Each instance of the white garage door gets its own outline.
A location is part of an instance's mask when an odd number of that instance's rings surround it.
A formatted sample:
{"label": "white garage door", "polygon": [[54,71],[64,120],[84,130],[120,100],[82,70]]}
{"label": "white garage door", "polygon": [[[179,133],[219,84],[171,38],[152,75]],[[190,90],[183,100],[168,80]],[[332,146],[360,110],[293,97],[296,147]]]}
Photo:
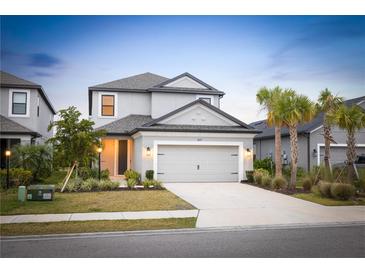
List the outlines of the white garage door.
{"label": "white garage door", "polygon": [[221,182],[238,181],[238,146],[206,146],[164,145],[158,145],[157,178],[164,182]]}

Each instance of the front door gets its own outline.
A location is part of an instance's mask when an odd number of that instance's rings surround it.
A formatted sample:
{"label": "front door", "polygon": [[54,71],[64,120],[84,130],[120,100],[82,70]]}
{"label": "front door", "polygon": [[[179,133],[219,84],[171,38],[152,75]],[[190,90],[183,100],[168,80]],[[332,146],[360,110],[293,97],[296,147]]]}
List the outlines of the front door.
{"label": "front door", "polygon": [[127,140],[119,140],[119,151],[118,156],[119,154],[118,163],[118,174],[121,175],[127,170],[127,163],[128,159],[127,154]]}

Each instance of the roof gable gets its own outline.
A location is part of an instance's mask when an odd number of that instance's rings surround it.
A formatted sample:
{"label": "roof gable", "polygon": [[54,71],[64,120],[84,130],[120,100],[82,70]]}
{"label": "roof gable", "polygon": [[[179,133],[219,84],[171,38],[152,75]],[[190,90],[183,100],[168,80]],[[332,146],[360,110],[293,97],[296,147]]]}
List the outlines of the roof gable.
{"label": "roof gable", "polygon": [[163,82],[155,86],[154,88],[167,88],[174,89],[172,88],[185,89],[201,89],[206,90],[217,91],[218,90],[199,79],[187,72],[184,73],[173,78]]}
{"label": "roof gable", "polygon": [[[226,125],[234,125],[242,127],[248,129],[255,129],[225,112],[201,99],[198,99],[186,105],[152,121],[144,125],[144,127],[148,127],[154,125],[159,124],[170,121],[173,124],[180,120],[180,122],[190,119],[190,125],[210,125],[206,123],[207,119],[197,118],[195,117],[202,117],[202,111],[198,116],[198,112],[204,110],[205,115],[209,113],[210,118],[213,114],[215,119],[218,119],[227,123]],[[196,123],[191,119],[196,118]],[[200,106],[194,109],[193,106]],[[190,108],[193,111],[189,111]]]}
{"label": "roof gable", "polygon": [[240,126],[239,124],[231,120],[211,109],[206,107],[201,104],[196,104],[192,106],[175,114],[160,121],[159,123],[163,124],[176,125],[199,125],[220,126]]}

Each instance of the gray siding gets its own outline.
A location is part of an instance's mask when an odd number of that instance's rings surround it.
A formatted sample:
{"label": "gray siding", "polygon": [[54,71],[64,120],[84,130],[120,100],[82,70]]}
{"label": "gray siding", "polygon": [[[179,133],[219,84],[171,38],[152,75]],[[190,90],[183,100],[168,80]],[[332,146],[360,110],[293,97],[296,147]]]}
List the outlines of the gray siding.
{"label": "gray siding", "polygon": [[95,123],[95,128],[109,123],[115,120],[120,119],[127,116],[131,114],[140,115],[150,115],[151,111],[151,97],[149,93],[144,93],[122,92],[111,92],[117,97],[117,117],[112,118],[104,117],[99,117],[99,106],[101,102],[99,102],[99,93],[104,93],[97,91],[93,91],[92,99],[93,103],[92,108],[92,116],[90,117]]}
{"label": "gray siding", "polygon": [[[1,105],[0,114],[24,126],[33,131],[40,133],[43,136],[36,141],[43,143],[44,141],[52,136],[52,132],[48,132],[47,128],[50,122],[53,121],[53,114],[39,93],[37,89],[23,89],[30,91],[29,110],[29,117],[9,117],[8,113],[9,109],[9,88],[1,88],[0,101],[0,107]],[[40,114],[38,118],[37,114],[37,106],[38,96],[40,101],[39,108],[40,106]]]}
{"label": "gray siding", "polygon": [[[261,160],[267,157],[272,157],[273,161],[275,161],[275,142],[273,138],[272,139],[256,140],[254,141],[256,158]],[[298,166],[304,168],[306,171],[308,168],[308,159],[307,157],[308,153],[307,148],[307,144],[308,140],[306,136],[300,135],[298,137]],[[288,164],[290,164],[290,137],[282,137],[282,155],[284,151],[287,156]]]}

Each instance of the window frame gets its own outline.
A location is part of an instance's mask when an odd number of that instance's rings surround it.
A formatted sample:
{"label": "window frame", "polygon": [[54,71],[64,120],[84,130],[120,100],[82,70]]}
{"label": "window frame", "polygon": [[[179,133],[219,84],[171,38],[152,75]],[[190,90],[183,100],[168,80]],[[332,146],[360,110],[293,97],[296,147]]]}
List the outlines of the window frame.
{"label": "window frame", "polygon": [[[105,95],[101,95],[101,115],[105,117],[107,116],[110,117],[110,116],[113,117],[115,116],[115,96],[113,95],[107,95],[103,94]],[[112,114],[110,115],[104,113],[104,107],[112,107]],[[110,97],[114,99],[112,99],[113,103],[109,105],[110,104],[104,104],[104,99],[106,97]]]}
{"label": "window frame", "polygon": [[[99,92],[98,109],[98,114],[99,118],[116,118],[118,115],[118,94],[113,92]],[[113,111],[114,109],[113,115],[103,115],[103,96],[114,96],[114,106]]]}
{"label": "window frame", "polygon": [[[30,105],[30,90],[16,89],[9,89],[9,97],[8,112],[8,116],[11,117],[29,117],[30,115],[29,109]],[[14,103],[13,104],[14,94],[17,93],[21,93],[26,94],[26,100],[25,104],[26,104],[25,108],[25,112],[24,114],[20,114],[14,113],[14,107],[13,109]]]}
{"label": "window frame", "polygon": [[205,100],[208,99],[211,101],[208,103],[214,106],[214,96],[208,95],[197,95],[196,98],[196,100],[201,99]]}

